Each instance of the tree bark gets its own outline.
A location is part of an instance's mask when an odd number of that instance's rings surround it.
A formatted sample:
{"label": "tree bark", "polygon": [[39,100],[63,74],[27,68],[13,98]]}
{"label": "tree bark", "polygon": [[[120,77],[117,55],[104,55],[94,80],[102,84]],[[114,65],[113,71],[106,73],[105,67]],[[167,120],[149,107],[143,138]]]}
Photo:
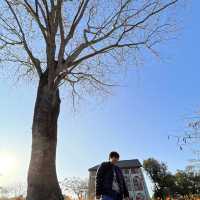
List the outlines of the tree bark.
{"label": "tree bark", "polygon": [[60,108],[60,104],[59,89],[49,89],[48,84],[48,78],[47,74],[43,74],[41,78],[40,78],[35,106],[34,113],[32,129],[32,146],[31,159],[29,167],[28,176],[28,181],[27,200],[63,200],[62,193],[58,181],[56,171],[56,157],[57,135],[57,124]]}

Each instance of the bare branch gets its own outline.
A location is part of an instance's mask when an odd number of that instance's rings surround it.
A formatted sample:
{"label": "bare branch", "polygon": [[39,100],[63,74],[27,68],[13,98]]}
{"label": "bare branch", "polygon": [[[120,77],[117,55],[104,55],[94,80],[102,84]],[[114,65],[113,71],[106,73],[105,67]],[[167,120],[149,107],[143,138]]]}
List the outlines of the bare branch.
{"label": "bare branch", "polygon": [[34,64],[39,76],[40,77],[42,73],[42,71],[40,67],[40,62],[37,58],[36,59],[33,55],[31,51],[28,46],[25,36],[24,32],[21,25],[15,12],[8,0],[5,0],[16,21],[19,29],[21,33],[22,37],[22,41],[25,49],[30,57],[33,63]]}
{"label": "bare branch", "polygon": [[[91,40],[90,41],[87,39],[86,32],[89,32],[89,30],[84,29],[84,33],[85,43],[80,44],[74,51],[66,60],[66,67],[73,66],[71,65],[76,66],[81,62],[92,57],[102,53],[109,52],[115,48],[135,47],[138,45],[146,44],[146,46],[150,49],[150,45],[147,44],[148,41],[150,41],[150,37],[154,34],[150,33],[149,33],[147,37],[143,41],[130,43],[126,43],[120,44],[120,43],[128,33],[139,28],[147,21],[152,17],[155,16],[163,10],[167,9],[169,7],[177,2],[178,0],[171,1],[171,2],[164,5],[156,9],[157,3],[153,8],[151,12],[147,13],[147,15],[137,22],[133,24],[128,24],[128,21],[137,15],[141,12],[143,12],[148,8],[155,4],[155,2],[153,3],[149,3],[132,15],[130,15],[124,19],[118,24],[119,19],[126,8],[129,4],[130,2],[129,0],[122,4],[122,5],[118,12],[105,23],[105,21],[103,24],[98,30],[95,34],[95,37]],[[115,41],[114,41],[110,44],[99,50],[97,50],[92,46],[103,42],[104,40],[108,40],[113,39],[112,34],[117,33]],[[93,48],[94,52],[75,61],[76,58],[82,53],[84,49],[89,48]],[[113,28],[108,31],[108,32],[103,34],[104,35],[96,39],[96,37],[100,32],[102,33],[103,29],[108,25]]]}
{"label": "bare branch", "polygon": [[[171,22],[168,18],[171,17],[169,8],[178,3],[178,0],[145,0],[136,2],[133,0],[114,0],[108,1],[104,0],[100,1],[81,0],[69,1],[62,0],[58,1],[36,0],[32,1],[24,0],[5,0],[12,15],[5,13],[0,16],[0,26],[3,30],[0,34],[0,47],[5,56],[1,56],[0,59],[6,56],[11,50],[15,55],[20,48],[25,50],[40,77],[43,71],[48,71],[48,83],[50,88],[57,88],[65,82],[73,89],[73,94],[77,94],[77,84],[86,83],[96,89],[103,87],[116,85],[106,76],[112,74],[115,68],[109,67],[112,65],[122,65],[126,60],[128,55],[134,64],[140,63],[140,57],[142,61],[143,51],[147,51],[158,57],[160,52],[156,50],[156,46],[168,38],[167,36],[171,33],[173,26]],[[14,61],[15,57],[10,56],[7,60]],[[22,55],[19,60],[26,60],[26,56]],[[9,20],[5,19],[9,15]]]}
{"label": "bare branch", "polygon": [[60,66],[63,60],[64,53],[66,46],[70,40],[73,36],[78,25],[83,16],[88,4],[90,0],[81,0],[79,5],[78,10],[75,16],[70,29],[69,32],[65,38],[64,34],[62,18],[62,16],[60,16],[60,23],[61,39],[61,43],[58,58],[58,65]]}

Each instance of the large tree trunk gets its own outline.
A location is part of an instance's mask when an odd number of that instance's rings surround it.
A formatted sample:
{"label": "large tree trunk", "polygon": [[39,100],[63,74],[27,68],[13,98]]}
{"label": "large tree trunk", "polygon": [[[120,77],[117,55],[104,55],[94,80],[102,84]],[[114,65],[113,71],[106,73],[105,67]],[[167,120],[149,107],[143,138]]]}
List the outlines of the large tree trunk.
{"label": "large tree trunk", "polygon": [[29,167],[28,178],[28,183],[27,200],[64,200],[59,185],[57,178],[56,169],[56,157],[57,135],[57,122],[60,110],[60,106],[59,89],[49,89],[48,84],[47,75],[44,74],[40,79],[37,93],[37,97],[35,105],[33,122],[32,131],[32,148],[31,159]]}

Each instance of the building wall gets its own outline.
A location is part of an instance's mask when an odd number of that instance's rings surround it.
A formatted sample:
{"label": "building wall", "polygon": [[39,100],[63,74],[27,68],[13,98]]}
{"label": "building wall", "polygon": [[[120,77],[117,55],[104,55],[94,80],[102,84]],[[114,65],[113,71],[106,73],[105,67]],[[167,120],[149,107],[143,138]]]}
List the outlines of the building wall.
{"label": "building wall", "polygon": [[[148,200],[150,199],[149,195],[145,181],[141,168],[122,168],[122,170],[126,183],[127,187],[129,191],[130,197],[131,200]],[[89,178],[89,190],[88,194],[89,200],[94,200],[95,198],[95,187],[96,171],[90,171]]]}
{"label": "building wall", "polygon": [[90,171],[89,174],[89,178],[88,193],[88,200],[94,200],[95,198],[95,183],[96,175],[96,171]]}

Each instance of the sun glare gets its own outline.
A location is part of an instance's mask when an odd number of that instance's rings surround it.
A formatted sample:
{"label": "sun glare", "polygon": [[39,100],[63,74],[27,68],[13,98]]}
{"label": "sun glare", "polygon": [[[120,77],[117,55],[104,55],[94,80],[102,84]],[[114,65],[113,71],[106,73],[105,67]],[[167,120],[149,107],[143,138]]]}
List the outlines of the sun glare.
{"label": "sun glare", "polygon": [[14,172],[15,169],[17,165],[17,161],[14,155],[6,154],[0,154],[0,176],[5,176],[11,174],[13,172]]}

